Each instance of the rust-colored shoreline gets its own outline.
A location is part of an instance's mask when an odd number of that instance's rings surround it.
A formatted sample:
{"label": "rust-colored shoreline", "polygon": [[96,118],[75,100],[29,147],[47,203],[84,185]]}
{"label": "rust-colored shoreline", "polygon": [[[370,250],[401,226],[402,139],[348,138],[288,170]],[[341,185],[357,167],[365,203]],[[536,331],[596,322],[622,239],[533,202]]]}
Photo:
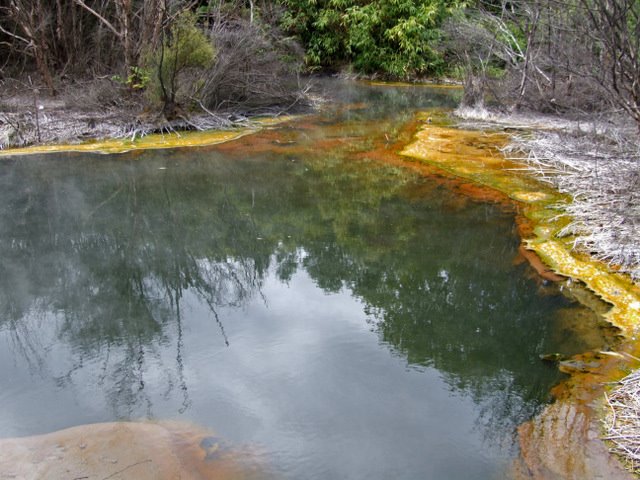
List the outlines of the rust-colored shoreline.
{"label": "rust-colored shoreline", "polygon": [[[554,236],[568,221],[558,206],[572,200],[522,172],[521,166],[505,159],[498,148],[508,143],[508,136],[502,133],[462,130],[447,126],[440,112],[434,111],[420,115],[403,127],[393,143],[377,139],[371,149],[354,153],[354,158],[365,158],[410,169],[475,200],[492,202],[514,210],[519,233],[524,242],[519,253],[543,279],[551,281],[562,281],[567,278],[578,280],[612,306],[605,318],[618,328],[627,340],[618,347],[620,355],[609,355],[590,352],[572,359],[589,365],[588,370],[572,372],[571,378],[554,389],[555,403],[547,407],[541,415],[519,427],[518,432],[522,456],[513,475],[524,478],[630,478],[599,439],[599,404],[606,383],[621,378],[630,368],[639,366],[631,363],[625,353],[640,355],[640,342],[636,341],[640,319],[640,289],[626,277],[589,258],[571,252],[570,240],[559,240]],[[245,151],[248,144],[246,135],[252,134],[250,143],[253,152],[286,149],[290,152],[296,148],[276,134],[277,130],[267,132],[260,127],[242,130],[186,133],[144,137],[136,141],[112,140],[74,145],[44,146],[0,151],[0,155],[21,155],[33,153],[64,152],[120,153],[124,151],[213,145],[229,154]],[[342,145],[345,140],[338,136],[318,141],[325,147]],[[310,129],[317,128],[312,120],[297,127]]]}
{"label": "rust-colored shoreline", "polygon": [[556,387],[552,393],[556,400],[539,415],[517,428],[521,454],[513,473],[514,477],[542,479],[632,478],[617,459],[611,455],[601,437],[602,400],[607,384],[619,379],[640,364],[632,358],[639,354],[638,332],[640,324],[640,288],[628,277],[587,256],[571,251],[571,239],[559,239],[556,234],[569,222],[561,207],[572,200],[543,184],[523,171],[522,166],[506,160],[498,149],[509,140],[506,134],[456,129],[430,122],[424,124],[400,154],[440,169],[453,176],[492,189],[509,198],[518,211],[517,222],[523,243],[521,253],[544,279],[555,281],[569,280],[582,282],[591,291],[611,306],[604,318],[619,330],[624,340],[617,348],[619,352],[589,352],[573,357],[564,371],[571,374],[570,378]]}
{"label": "rust-colored shoreline", "polygon": [[590,290],[613,307],[605,316],[609,322],[621,329],[626,338],[633,339],[638,333],[640,326],[640,288],[626,275],[613,271],[603,263],[573,251],[571,247],[571,238],[559,239],[556,234],[570,221],[562,209],[563,204],[568,204],[571,200],[568,196],[557,192],[522,171],[522,166],[505,159],[499,150],[509,140],[505,134],[460,129],[425,123],[415,136],[413,141],[402,150],[401,154],[438,168],[452,175],[497,191],[511,199],[524,218],[519,221],[519,227],[524,239],[524,246],[536,254],[553,273],[584,282]]}
{"label": "rust-colored shoreline", "polygon": [[16,156],[40,154],[73,152],[78,153],[109,154],[116,154],[136,151],[191,147],[198,147],[215,145],[231,141],[257,132],[264,128],[281,124],[293,120],[294,116],[281,116],[279,117],[267,117],[253,119],[250,126],[221,130],[191,131],[175,131],[167,133],[157,133],[130,138],[93,139],[76,143],[46,144],[4,149],[0,149],[0,157],[7,156]]}
{"label": "rust-colored shoreline", "polygon": [[179,421],[142,422],[118,422],[87,424],[47,434],[21,438],[0,439],[0,478],[53,480],[127,478],[142,480],[203,480],[208,479],[231,480],[263,480],[271,477],[258,452],[242,446],[232,446],[202,427]]}

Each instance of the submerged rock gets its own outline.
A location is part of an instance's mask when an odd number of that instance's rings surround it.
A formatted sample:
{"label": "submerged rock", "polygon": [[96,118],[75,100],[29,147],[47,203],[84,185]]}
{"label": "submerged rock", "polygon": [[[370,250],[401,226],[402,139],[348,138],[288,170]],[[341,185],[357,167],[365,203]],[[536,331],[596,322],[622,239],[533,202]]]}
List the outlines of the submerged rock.
{"label": "submerged rock", "polygon": [[518,470],[515,476],[520,479],[551,480],[563,479],[570,480],[600,479],[615,480],[632,479],[631,475],[623,469],[619,463],[609,455],[606,447],[599,437],[599,425],[588,407],[570,401],[562,400],[548,406],[542,414],[533,420],[518,427],[522,457],[522,464],[517,466]]}
{"label": "submerged rock", "polygon": [[585,373],[595,371],[600,367],[600,363],[597,361],[586,361],[578,359],[569,359],[560,361],[558,365],[559,370],[564,373],[571,374],[578,372]]}
{"label": "submerged rock", "polygon": [[564,355],[560,353],[550,353],[548,354],[541,354],[540,353],[539,358],[544,361],[553,363],[561,361],[565,359],[566,359],[566,355]]}
{"label": "submerged rock", "polygon": [[256,454],[246,449],[232,447],[205,430],[185,423],[174,422],[147,423],[143,422],[115,422],[79,426],[44,435],[0,440],[0,478],[41,479],[51,480],[125,478],[140,480],[188,480],[217,479],[251,480],[269,478],[265,469],[261,467]]}

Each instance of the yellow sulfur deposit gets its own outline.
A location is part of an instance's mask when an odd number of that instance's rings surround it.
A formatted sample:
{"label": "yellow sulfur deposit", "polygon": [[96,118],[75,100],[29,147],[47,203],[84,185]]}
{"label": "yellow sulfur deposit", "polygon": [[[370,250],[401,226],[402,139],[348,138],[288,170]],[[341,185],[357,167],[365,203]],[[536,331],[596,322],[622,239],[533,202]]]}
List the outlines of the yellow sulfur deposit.
{"label": "yellow sulfur deposit", "polygon": [[113,139],[94,141],[76,144],[66,144],[46,145],[0,150],[0,155],[18,155],[60,152],[84,152],[109,154],[122,153],[134,150],[156,149],[211,145],[235,139],[255,131],[250,129],[240,130],[199,132],[177,132],[166,134],[153,134],[133,139]]}
{"label": "yellow sulfur deposit", "polygon": [[379,81],[371,80],[369,81],[365,81],[365,83],[372,86],[395,87],[413,87],[411,88],[420,87],[440,88],[451,89],[457,89],[462,90],[463,86],[461,84],[449,83],[431,83],[427,82],[423,83],[417,83],[393,81]]}
{"label": "yellow sulfur deposit", "polygon": [[555,273],[582,281],[595,293],[614,307],[607,313],[607,319],[621,330],[627,338],[635,338],[640,327],[640,289],[625,276],[612,271],[605,265],[593,259],[583,258],[571,250],[571,238],[559,239],[556,234],[569,222],[561,207],[572,199],[555,191],[522,172],[522,166],[504,158],[499,148],[509,140],[505,134],[457,129],[435,124],[425,124],[415,137],[413,142],[404,148],[402,155],[420,160],[452,174],[494,189],[508,196],[520,205],[522,213],[533,225],[532,238],[525,239],[525,247],[535,252]]}
{"label": "yellow sulfur deposit", "polygon": [[164,134],[151,134],[135,138],[118,138],[102,140],[95,140],[74,144],[64,144],[42,145],[28,147],[0,150],[0,155],[22,155],[61,152],[81,152],[111,154],[121,153],[138,150],[207,146],[227,142],[258,131],[262,128],[272,126],[286,122],[294,118],[293,116],[281,116],[279,117],[268,117],[252,120],[252,126],[248,127],[229,130],[215,130],[203,131],[175,132]]}

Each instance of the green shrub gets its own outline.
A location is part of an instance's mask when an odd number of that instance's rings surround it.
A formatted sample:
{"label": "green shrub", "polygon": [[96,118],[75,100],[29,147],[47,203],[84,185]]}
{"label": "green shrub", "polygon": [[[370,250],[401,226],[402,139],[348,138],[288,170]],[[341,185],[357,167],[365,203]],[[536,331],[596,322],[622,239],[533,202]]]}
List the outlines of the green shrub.
{"label": "green shrub", "polygon": [[122,85],[126,86],[132,90],[144,90],[149,83],[150,79],[149,73],[146,69],[137,66],[133,66],[129,68],[129,72],[126,78],[124,78],[119,75],[115,75],[111,77],[112,80]]}
{"label": "green shrub", "polygon": [[159,47],[146,55],[146,69],[149,73],[147,96],[152,103],[162,103],[165,108],[173,108],[176,103],[181,103],[195,94],[197,90],[202,84],[202,76],[206,69],[210,67],[215,58],[215,50],[211,41],[196,24],[196,17],[193,13],[186,11],[179,15],[175,21],[168,29]]}

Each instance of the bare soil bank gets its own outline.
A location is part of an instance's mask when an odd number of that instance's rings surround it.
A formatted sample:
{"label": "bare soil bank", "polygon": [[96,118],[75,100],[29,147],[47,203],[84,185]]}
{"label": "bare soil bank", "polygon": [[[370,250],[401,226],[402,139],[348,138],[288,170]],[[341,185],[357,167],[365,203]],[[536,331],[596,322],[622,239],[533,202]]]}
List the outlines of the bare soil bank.
{"label": "bare soil bank", "polygon": [[265,465],[261,464],[258,452],[243,446],[234,446],[202,428],[186,423],[166,422],[120,422],[83,425],[43,435],[0,440],[0,478],[44,479],[51,480],[127,478],[141,480],[201,480],[206,479],[263,480],[271,478]]}

